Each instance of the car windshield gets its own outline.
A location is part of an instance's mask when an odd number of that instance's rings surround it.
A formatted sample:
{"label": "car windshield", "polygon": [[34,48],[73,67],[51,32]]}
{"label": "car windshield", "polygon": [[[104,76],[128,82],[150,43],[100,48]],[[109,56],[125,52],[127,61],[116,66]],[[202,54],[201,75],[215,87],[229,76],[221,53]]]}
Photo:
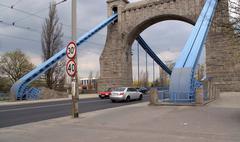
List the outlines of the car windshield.
{"label": "car windshield", "polygon": [[114,89],[114,91],[123,91],[127,88],[123,87],[118,88]]}

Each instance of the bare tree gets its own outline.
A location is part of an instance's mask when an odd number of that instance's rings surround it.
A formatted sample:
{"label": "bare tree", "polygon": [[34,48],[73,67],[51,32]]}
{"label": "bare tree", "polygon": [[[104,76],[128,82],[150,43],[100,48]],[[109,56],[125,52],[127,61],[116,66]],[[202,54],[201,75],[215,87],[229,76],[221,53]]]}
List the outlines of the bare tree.
{"label": "bare tree", "polygon": [[9,52],[5,53],[0,59],[0,69],[2,73],[8,76],[11,81],[12,84],[16,82],[18,80],[24,75],[28,72],[33,69],[34,65],[31,63],[29,61],[24,53],[19,50],[11,52]]}
{"label": "bare tree", "polygon": [[[42,31],[41,40],[43,56],[44,61],[48,60],[51,57],[61,49],[62,43],[62,39],[63,35],[62,30],[62,25],[59,24],[59,19],[57,15],[56,5],[53,1],[53,3],[51,3],[49,9],[49,13],[48,18],[45,19],[45,23],[43,24]],[[45,74],[47,85],[50,89],[51,89],[55,88],[58,83],[64,80],[65,75],[64,74],[64,61],[61,62],[57,64],[46,72]]]}
{"label": "bare tree", "polygon": [[235,33],[232,35],[234,36],[229,38],[234,38],[238,39],[240,36],[240,0],[228,0],[224,2],[222,2],[219,6],[221,7],[218,9],[222,10],[220,12],[223,17],[230,20],[222,21],[220,21],[216,20],[214,24],[218,27],[220,27],[226,30]]}
{"label": "bare tree", "polygon": [[237,37],[240,37],[240,0],[229,0],[229,5],[230,21]]}

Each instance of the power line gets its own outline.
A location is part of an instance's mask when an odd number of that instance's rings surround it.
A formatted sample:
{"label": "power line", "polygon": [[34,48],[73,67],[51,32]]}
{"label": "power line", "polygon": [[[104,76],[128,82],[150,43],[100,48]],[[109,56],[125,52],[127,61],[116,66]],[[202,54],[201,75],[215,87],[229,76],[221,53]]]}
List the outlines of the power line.
{"label": "power line", "polygon": [[23,0],[17,0],[12,6],[11,4],[11,8],[15,7],[18,3],[22,1]]}
{"label": "power line", "polygon": [[30,13],[23,10],[12,7],[7,5],[3,4],[0,3],[0,6],[7,8],[12,9],[19,12],[29,15],[42,19],[44,19],[44,18],[40,16],[33,13]]}
{"label": "power line", "polygon": [[[11,38],[21,40],[29,41],[37,43],[41,44],[39,43],[42,43],[38,40],[33,39],[25,38],[22,37],[9,35],[0,33],[0,36]],[[85,50],[82,48],[82,53],[86,52],[84,53],[88,52],[86,53],[92,53],[99,54],[102,52],[99,52],[91,50]],[[80,51],[81,49],[81,48],[79,49]]]}
{"label": "power line", "polygon": [[30,32],[40,33],[41,31],[34,29],[30,27],[21,26],[17,25],[13,22],[14,23],[9,23],[4,21],[0,21],[0,24],[2,24],[14,27],[15,28],[19,28],[25,30],[32,31]]}
{"label": "power line", "polygon": [[[41,43],[40,42],[39,40],[30,39],[17,36],[14,36],[0,33],[0,36],[2,36],[16,39],[21,40],[25,40],[35,42]],[[86,44],[90,44],[102,47],[105,45],[103,44],[102,44],[94,42],[89,41],[85,41]],[[65,39],[71,39],[66,37],[65,37]],[[23,29],[25,29],[24,27]]]}
{"label": "power line", "polygon": [[[20,18],[14,21],[15,23],[26,19],[30,17],[28,16],[24,16],[26,17]],[[43,11],[47,10],[49,8],[43,8],[45,9],[41,9],[33,13],[34,14],[36,14]]]}
{"label": "power line", "polygon": [[[15,28],[19,28],[25,30],[27,30],[31,32],[38,33],[38,34],[42,32],[41,31],[34,29],[30,27],[26,27],[17,25],[14,23],[8,23],[4,21],[0,21],[0,24],[3,24],[14,27]],[[88,41],[86,41],[87,43],[99,46],[104,46],[104,45],[99,43]],[[63,36],[64,39],[70,40],[72,38],[69,36]]]}
{"label": "power line", "polygon": [[[31,13],[20,9],[16,8],[3,4],[0,3],[0,6],[14,10],[21,13],[35,17],[40,19],[44,20],[45,18],[38,15],[36,14],[40,12]],[[63,24],[65,23],[59,23],[68,28],[71,28],[71,25]],[[88,30],[79,28],[77,28],[78,30],[84,32],[88,32]],[[63,0],[59,2],[58,3],[58,4],[62,3],[67,1],[68,0]],[[24,19],[19,19],[17,20],[16,20],[12,23],[16,23],[16,21],[22,20]],[[106,36],[105,34],[97,33],[99,35]],[[26,18],[28,18],[27,16]]]}
{"label": "power line", "polygon": [[[21,29],[26,30],[37,33],[41,33],[41,31],[34,29],[30,27],[28,27],[16,25],[16,21],[18,20],[15,20],[15,22],[9,23],[2,20],[0,20],[0,23],[11,26],[16,28],[20,28]],[[35,14],[38,12],[34,13],[30,13],[23,10],[19,9],[9,6],[2,4],[0,4],[0,6],[13,9],[14,10],[28,15],[37,17],[38,18],[44,19],[44,18],[38,15]],[[1,36],[17,39],[21,40],[25,40],[29,41],[36,42],[40,43],[40,41],[32,39],[26,38],[15,36],[4,34],[2,34],[0,33]],[[86,41],[86,43],[95,45],[103,47],[104,45],[99,43],[88,41]],[[56,5],[66,1],[68,0],[63,0],[59,2]],[[71,27],[70,25],[62,24],[67,27]],[[65,39],[70,39],[70,37],[64,36]],[[80,29],[83,31],[88,31],[86,30]],[[106,36],[107,35],[101,34],[102,35]]]}
{"label": "power line", "polygon": [[[14,21],[15,23],[23,20],[29,18],[29,16],[24,16],[26,17],[20,18]],[[46,10],[50,8],[48,7],[46,8],[44,8],[37,11],[32,14],[36,14]],[[54,5],[56,6],[62,3],[67,1],[68,0],[63,0],[58,2]]]}
{"label": "power line", "polygon": [[22,40],[30,41],[33,42],[40,43],[40,41],[38,40],[33,39],[25,38],[18,36],[14,36],[1,33],[0,32],[0,36],[11,38]]}

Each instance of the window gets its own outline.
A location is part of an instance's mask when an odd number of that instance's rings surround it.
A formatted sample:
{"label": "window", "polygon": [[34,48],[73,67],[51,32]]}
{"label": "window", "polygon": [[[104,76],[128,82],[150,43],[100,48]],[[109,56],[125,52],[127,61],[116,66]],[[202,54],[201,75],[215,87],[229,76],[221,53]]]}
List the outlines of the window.
{"label": "window", "polygon": [[135,92],[137,90],[134,88],[128,88],[127,92],[128,91],[131,92]]}

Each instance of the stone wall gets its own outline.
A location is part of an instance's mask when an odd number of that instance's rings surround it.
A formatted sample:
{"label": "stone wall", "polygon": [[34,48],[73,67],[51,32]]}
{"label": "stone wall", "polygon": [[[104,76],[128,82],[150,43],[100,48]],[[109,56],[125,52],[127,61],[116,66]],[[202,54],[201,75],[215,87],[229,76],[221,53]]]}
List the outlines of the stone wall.
{"label": "stone wall", "polygon": [[118,12],[118,22],[111,24],[108,28],[107,37],[105,47],[100,57],[100,71],[99,90],[103,90],[109,87],[124,86],[128,86],[132,85],[132,65],[131,46],[137,35],[150,26],[158,22],[168,19],[175,19],[185,21],[189,23],[194,24],[198,14],[200,2],[201,0],[192,1],[186,0],[160,0],[142,1],[134,3],[130,3],[126,0],[108,0],[108,15],[109,17],[112,13],[113,8],[117,8]]}
{"label": "stone wall", "polygon": [[206,48],[206,58],[207,76],[212,79],[212,80],[216,85],[220,91],[240,91],[240,52],[240,48],[239,39],[234,38],[234,33],[231,27],[229,27],[230,23],[229,24],[228,5],[227,0],[221,0],[218,5],[217,9],[211,29],[211,33],[210,31],[207,41]]}
{"label": "stone wall", "polygon": [[[118,13],[118,22],[112,24],[108,27],[107,38],[104,49],[100,58],[100,78],[99,85],[100,91],[109,87],[124,86],[128,86],[132,85],[132,67],[131,46],[137,36],[148,27],[156,23],[166,20],[178,20],[187,22],[191,24],[195,23],[201,11],[204,1],[205,0],[145,0],[133,3],[130,3],[126,0],[108,0],[108,16],[112,15],[112,9],[117,7]],[[217,9],[217,12],[214,19],[214,23],[209,34],[206,46],[206,56],[207,76],[213,79],[218,85],[222,91],[233,90],[240,90],[240,77],[239,70],[240,72],[239,53],[239,44],[232,44],[233,40],[229,40],[234,32],[225,30],[216,24],[229,21],[226,16],[227,10],[226,0],[219,0],[220,4]]]}

